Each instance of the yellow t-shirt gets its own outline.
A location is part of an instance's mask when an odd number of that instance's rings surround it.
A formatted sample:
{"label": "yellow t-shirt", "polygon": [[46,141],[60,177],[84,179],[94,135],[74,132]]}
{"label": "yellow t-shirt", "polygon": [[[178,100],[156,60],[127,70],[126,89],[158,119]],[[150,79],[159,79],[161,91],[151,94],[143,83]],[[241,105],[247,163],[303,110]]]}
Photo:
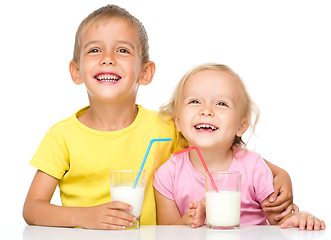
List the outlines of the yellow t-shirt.
{"label": "yellow t-shirt", "polygon": [[172,121],[168,124],[158,116],[158,112],[146,110],[142,106],[138,105],[138,113],[136,118],[130,126],[122,130],[105,132],[92,129],[80,123],[77,117],[83,114],[89,107],[85,107],[70,117],[54,125],[45,135],[37,151],[30,162],[31,165],[52,176],[59,179],[59,186],[62,204],[64,206],[78,206],[85,207],[98,205],[111,201],[110,188],[110,170],[115,169],[139,169],[150,141],[152,138],[173,138],[172,142],[154,142],[151,148],[144,167],[146,173],[145,194],[141,218],[141,224],[150,225],[156,224],[156,211],[154,194],[152,182],[154,173],[158,168],[162,164],[169,158],[172,153],[177,151],[177,135],[174,125]]}

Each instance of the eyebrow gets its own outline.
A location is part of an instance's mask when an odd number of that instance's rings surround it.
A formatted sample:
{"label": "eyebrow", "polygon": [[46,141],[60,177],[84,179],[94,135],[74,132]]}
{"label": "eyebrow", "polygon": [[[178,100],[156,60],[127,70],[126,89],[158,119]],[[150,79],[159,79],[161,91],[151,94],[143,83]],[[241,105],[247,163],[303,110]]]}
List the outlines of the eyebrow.
{"label": "eyebrow", "polygon": [[101,42],[99,41],[91,41],[87,43],[82,47],[85,49],[90,45],[95,44]]}
{"label": "eyebrow", "polygon": [[[132,43],[122,40],[117,41],[116,43],[129,45],[130,47],[136,50],[136,49]],[[90,45],[99,43],[102,42],[97,40],[95,41],[91,41],[85,44],[83,47],[85,49]]]}
{"label": "eyebrow", "polygon": [[117,43],[129,45],[131,48],[136,49],[132,43],[130,42],[125,41],[123,40],[119,40],[121,41],[117,41]]}

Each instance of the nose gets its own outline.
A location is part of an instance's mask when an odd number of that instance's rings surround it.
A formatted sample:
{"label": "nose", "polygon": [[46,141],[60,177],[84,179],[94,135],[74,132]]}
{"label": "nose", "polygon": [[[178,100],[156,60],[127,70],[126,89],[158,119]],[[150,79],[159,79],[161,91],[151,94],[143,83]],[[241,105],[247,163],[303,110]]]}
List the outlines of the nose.
{"label": "nose", "polygon": [[205,117],[210,116],[214,116],[214,112],[210,107],[206,106],[205,106],[201,109],[200,114],[202,116],[207,116]]}
{"label": "nose", "polygon": [[116,61],[115,60],[111,55],[112,54],[104,54],[101,59],[100,61],[100,65],[110,66],[111,65],[116,65]]}

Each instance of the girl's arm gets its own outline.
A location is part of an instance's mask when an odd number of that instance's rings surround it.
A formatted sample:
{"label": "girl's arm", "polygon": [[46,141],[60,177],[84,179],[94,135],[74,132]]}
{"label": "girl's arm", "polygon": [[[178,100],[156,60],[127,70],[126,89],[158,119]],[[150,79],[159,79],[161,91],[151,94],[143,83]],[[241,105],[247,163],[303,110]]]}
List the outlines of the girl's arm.
{"label": "girl's arm", "polygon": [[130,205],[120,202],[112,202],[92,207],[66,207],[49,204],[59,180],[55,178],[39,170],[38,170],[32,182],[23,207],[23,216],[28,225],[33,225],[67,227],[79,227],[95,229],[121,229],[132,226],[132,221],[135,221],[135,217],[132,215],[119,210],[120,209],[129,211],[133,209]]}
{"label": "girl's arm", "polygon": [[[268,201],[264,202],[262,206],[263,210],[266,211],[283,212],[289,205],[293,203],[293,199],[292,186],[291,179],[289,175],[286,171],[281,168],[276,166],[264,159],[264,160],[272,172],[274,177],[274,193],[269,196]],[[280,214],[278,217],[281,218]]]}
{"label": "girl's arm", "polygon": [[203,225],[205,221],[205,199],[198,201],[193,201],[189,203],[189,208],[187,212],[182,217],[178,208],[175,201],[169,199],[165,197],[158,191],[154,187],[155,199],[156,197],[157,217],[157,221],[158,225],[190,225],[193,229]]}
{"label": "girl's arm", "polygon": [[190,225],[189,219],[188,212],[182,217],[176,204],[175,201],[169,199],[165,197],[158,191],[154,188],[155,197],[156,201],[157,217],[157,224],[160,225]]}
{"label": "girl's arm", "polygon": [[[300,212],[287,214],[282,220],[278,221],[274,220],[276,215],[281,213],[279,212],[273,211],[275,212],[265,212],[266,217],[271,225],[280,225],[282,229],[287,228],[290,226],[299,227],[301,231],[306,229],[309,231],[314,230],[318,231],[319,230],[324,230],[326,227],[324,221],[321,220],[317,218],[311,214],[307,212]],[[261,204],[261,208],[264,203],[269,201],[267,197]]]}

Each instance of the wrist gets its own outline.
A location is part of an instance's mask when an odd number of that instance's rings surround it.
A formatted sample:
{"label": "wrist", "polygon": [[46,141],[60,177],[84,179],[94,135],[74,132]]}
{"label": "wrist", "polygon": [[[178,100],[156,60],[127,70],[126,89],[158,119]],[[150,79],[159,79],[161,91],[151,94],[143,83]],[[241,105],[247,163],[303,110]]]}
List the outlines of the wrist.
{"label": "wrist", "polygon": [[70,207],[71,209],[71,215],[70,213],[68,217],[69,225],[72,227],[83,227],[84,225],[83,220],[85,219],[84,214],[85,216],[85,211],[87,211],[87,208],[81,207]]}

